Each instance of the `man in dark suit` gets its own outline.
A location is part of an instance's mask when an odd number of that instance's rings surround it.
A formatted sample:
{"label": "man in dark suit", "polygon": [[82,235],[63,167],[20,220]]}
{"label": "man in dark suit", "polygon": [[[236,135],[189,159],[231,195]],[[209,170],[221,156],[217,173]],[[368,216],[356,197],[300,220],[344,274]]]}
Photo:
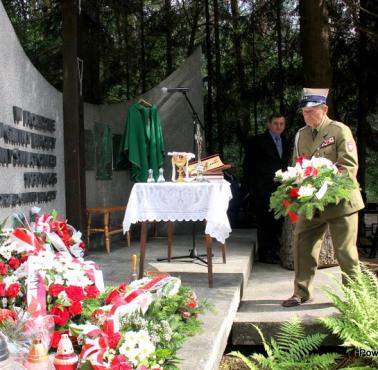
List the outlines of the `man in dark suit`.
{"label": "man in dark suit", "polygon": [[269,210],[270,196],[275,191],[279,184],[274,181],[275,172],[280,169],[285,170],[289,162],[290,150],[288,143],[282,135],[285,128],[285,117],[281,114],[274,114],[269,117],[267,124],[267,130],[262,134],[257,135],[252,138],[247,146],[243,165],[244,175],[254,202],[257,224],[257,230],[259,261],[266,263],[279,263],[279,257],[280,237],[282,229],[282,220],[274,220],[274,214]]}

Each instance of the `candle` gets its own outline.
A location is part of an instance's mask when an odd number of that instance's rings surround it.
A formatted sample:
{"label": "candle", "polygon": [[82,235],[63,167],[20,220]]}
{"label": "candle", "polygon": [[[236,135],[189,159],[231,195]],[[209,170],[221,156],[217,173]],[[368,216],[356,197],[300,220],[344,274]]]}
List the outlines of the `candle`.
{"label": "candle", "polygon": [[74,352],[73,348],[72,343],[68,335],[69,334],[62,334],[61,338],[58,345],[57,353],[54,359],[54,365],[56,370],[75,370],[77,366],[78,362],[78,356]]}

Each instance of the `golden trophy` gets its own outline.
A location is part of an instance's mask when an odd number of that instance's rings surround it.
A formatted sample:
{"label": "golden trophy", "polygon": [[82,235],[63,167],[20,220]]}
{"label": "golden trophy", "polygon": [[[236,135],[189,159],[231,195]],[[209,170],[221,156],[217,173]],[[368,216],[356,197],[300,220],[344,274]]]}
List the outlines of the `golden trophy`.
{"label": "golden trophy", "polygon": [[[167,154],[172,156],[172,181],[175,182],[183,182],[188,181],[189,177],[188,168],[188,164],[189,160],[195,157],[193,153],[181,152],[171,152]],[[176,166],[178,175],[177,180],[176,177]]]}

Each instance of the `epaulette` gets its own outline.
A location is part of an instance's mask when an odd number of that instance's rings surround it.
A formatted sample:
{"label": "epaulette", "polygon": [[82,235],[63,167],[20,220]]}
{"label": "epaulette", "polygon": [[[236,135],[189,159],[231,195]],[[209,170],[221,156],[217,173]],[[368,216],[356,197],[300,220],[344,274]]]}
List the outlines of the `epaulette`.
{"label": "epaulette", "polygon": [[330,125],[334,125],[340,128],[345,128],[346,125],[344,123],[336,121],[331,120],[329,123]]}
{"label": "epaulette", "polygon": [[307,128],[309,126],[306,125],[304,126],[298,130],[298,132],[303,130]]}

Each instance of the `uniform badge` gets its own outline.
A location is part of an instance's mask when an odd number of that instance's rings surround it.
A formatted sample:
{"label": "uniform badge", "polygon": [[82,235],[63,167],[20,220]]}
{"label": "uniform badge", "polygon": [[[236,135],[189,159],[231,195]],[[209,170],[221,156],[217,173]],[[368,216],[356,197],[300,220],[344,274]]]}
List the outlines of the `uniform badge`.
{"label": "uniform badge", "polygon": [[333,135],[332,137],[326,138],[322,143],[320,148],[323,148],[328,146],[331,145],[335,144],[335,138]]}
{"label": "uniform badge", "polygon": [[352,141],[348,141],[350,142],[346,142],[348,143],[346,144],[348,152],[352,152],[354,149],[354,143]]}

